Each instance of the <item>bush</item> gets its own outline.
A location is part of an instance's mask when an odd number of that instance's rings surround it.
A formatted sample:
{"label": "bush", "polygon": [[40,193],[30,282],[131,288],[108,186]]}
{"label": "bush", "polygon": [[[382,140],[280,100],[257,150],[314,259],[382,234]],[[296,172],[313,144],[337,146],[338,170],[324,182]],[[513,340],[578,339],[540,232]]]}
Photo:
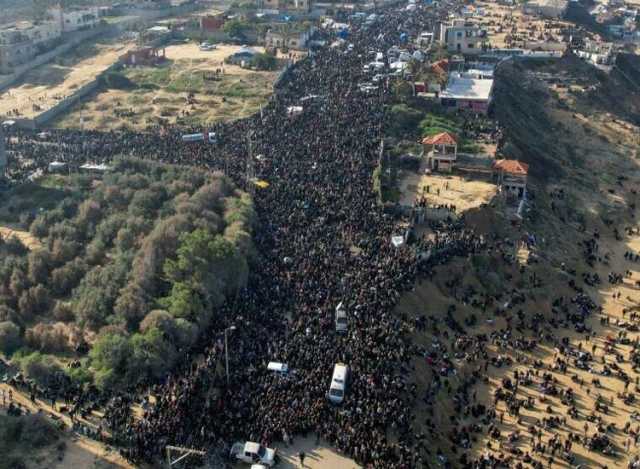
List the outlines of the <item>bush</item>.
{"label": "bush", "polygon": [[276,57],[270,54],[262,53],[258,53],[252,58],[251,62],[251,66],[258,70],[275,70],[278,66]]}
{"label": "bush", "polygon": [[18,361],[22,372],[29,378],[33,379],[39,386],[46,387],[54,383],[59,375],[63,373],[62,369],[51,355],[45,355],[38,352],[34,352],[22,357]]}
{"label": "bush", "polygon": [[389,130],[392,135],[398,137],[403,137],[415,133],[422,117],[422,113],[418,110],[414,109],[403,103],[394,105],[391,107],[389,115]]}
{"label": "bush", "polygon": [[110,72],[103,75],[102,82],[105,87],[109,89],[128,90],[132,89],[136,87],[135,83],[133,82],[121,72]]}
{"label": "bush", "polygon": [[71,340],[73,333],[68,326],[63,323],[48,324],[40,323],[29,329],[25,332],[25,341],[31,348],[45,352],[65,352],[72,351]]}
{"label": "bush", "polygon": [[[17,417],[11,417],[0,414],[0,453],[5,457],[12,451],[18,449],[24,450],[39,449],[52,444],[59,440],[60,436],[60,431],[41,414],[34,414]],[[15,457],[16,456],[12,456],[12,462],[5,466],[13,469],[21,466],[12,465]],[[7,463],[4,458],[0,465]]]}
{"label": "bush", "polygon": [[6,355],[10,355],[21,346],[21,339],[19,326],[10,321],[0,322],[0,351]]}

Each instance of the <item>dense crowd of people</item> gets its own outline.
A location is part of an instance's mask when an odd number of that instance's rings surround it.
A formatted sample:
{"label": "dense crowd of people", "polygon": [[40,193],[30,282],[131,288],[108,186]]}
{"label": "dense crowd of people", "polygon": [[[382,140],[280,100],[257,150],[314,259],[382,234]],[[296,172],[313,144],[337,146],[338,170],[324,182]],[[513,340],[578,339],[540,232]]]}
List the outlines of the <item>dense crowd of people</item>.
{"label": "dense crowd of people", "polygon": [[[220,309],[201,353],[186,356],[183,365],[163,381],[150,386],[141,419],[131,417],[132,395],[114,395],[105,405],[105,422],[132,461],[155,461],[167,444],[206,449],[226,456],[233,441],[254,441],[267,445],[312,433],[369,468],[425,468],[433,457],[447,467],[542,467],[542,455],[573,463],[573,444],[605,453],[616,451],[606,434],[613,429],[601,425],[595,412],[585,433],[559,438],[552,433],[578,414],[571,388],[560,386],[553,374],[573,366],[615,374],[630,382],[611,359],[596,366],[595,351],[573,347],[552,332],[559,327],[570,327],[590,339],[586,319],[602,309],[574,283],[575,295],[551,298],[553,316],[523,311],[526,294],[517,290],[495,294],[479,292],[455,279],[446,282],[451,298],[478,310],[462,322],[453,303],[442,317],[424,315],[411,320],[391,313],[402,293],[412,288],[419,277],[432,278],[434,266],[479,252],[506,260],[513,247],[500,239],[487,239],[466,227],[463,220],[432,223],[429,237],[409,233],[409,243],[394,245],[390,240],[407,228],[378,205],[371,178],[378,161],[389,90],[383,85],[377,94],[364,95],[357,87],[370,50],[385,50],[399,42],[400,33],[419,34],[440,10],[420,8],[413,16],[390,10],[372,29],[354,27],[349,41],[354,48],[327,47],[290,67],[268,106],[252,118],[211,126],[218,143],[184,144],[178,128],[159,128],[147,133],[53,130],[43,134],[11,130],[9,178],[19,182],[57,160],[76,167],[88,161],[104,163],[121,154],[223,170],[240,185],[253,192],[259,221],[254,240],[260,256],[246,289]],[[521,410],[547,405],[545,396],[558,396],[566,406],[566,416],[552,412],[529,431],[534,455],[517,449],[526,436],[517,431],[504,435],[499,428],[504,416],[499,407],[518,420]],[[349,365],[352,377],[344,403],[335,407],[326,398],[334,365],[339,362]],[[452,448],[432,447],[428,441],[443,438],[433,410],[444,389],[454,406],[447,438]],[[487,381],[487,369],[515,365],[519,367],[502,380],[490,404],[481,403],[473,386]],[[433,377],[422,396],[409,378],[414,358],[425,359]],[[474,461],[465,454],[481,432],[500,445],[500,457],[489,451]],[[544,342],[559,350],[551,368],[527,356]],[[591,265],[604,261],[598,250],[598,233],[583,242],[585,260]],[[486,335],[469,331],[486,312],[488,324],[504,318],[507,326]],[[335,308],[342,302],[350,318],[347,335],[335,334]],[[410,330],[427,331],[433,339],[428,348],[410,341]],[[268,361],[285,362],[291,371],[285,375],[266,370]],[[427,419],[417,423],[413,405],[417,402],[426,409]],[[228,332],[229,376],[224,373],[225,348],[222,336]],[[539,392],[536,396],[523,399],[517,392],[525,388]],[[613,272],[608,281],[619,284],[626,276]],[[639,343],[627,360],[640,362]],[[462,368],[466,369],[454,386],[449,379]],[[304,112],[292,116],[287,108],[301,105]],[[531,288],[540,284],[534,273],[527,282]],[[255,179],[268,181],[268,188],[255,187]],[[636,263],[639,255],[625,252],[625,258]],[[599,284],[599,277],[588,276],[582,280]],[[640,436],[630,425],[624,431]],[[613,344],[625,341],[623,336],[613,339]]]}
{"label": "dense crowd of people", "polygon": [[[150,133],[51,130],[42,135],[14,130],[9,144],[10,156],[21,160],[8,169],[13,180],[24,180],[36,171],[46,171],[49,163],[57,160],[73,167],[88,161],[107,163],[116,155],[135,155],[173,163],[197,165],[224,170],[247,189],[252,189],[246,166],[252,166],[256,178],[269,182],[268,189],[257,189],[255,202],[260,222],[254,239],[262,260],[253,272],[247,289],[218,314],[211,341],[197,365],[185,361],[185,367],[151,390],[157,400],[137,422],[128,418],[128,406],[108,404],[106,418],[131,459],[151,461],[169,444],[213,448],[224,453],[235,439],[247,439],[268,445],[285,437],[313,432],[359,461],[377,467],[418,467],[422,455],[411,451],[410,390],[406,384],[409,360],[415,352],[406,333],[406,325],[390,314],[402,291],[412,288],[418,271],[415,247],[391,245],[391,239],[398,227],[394,218],[381,212],[373,192],[372,173],[377,162],[384,121],[385,88],[372,97],[361,94],[357,86],[370,47],[385,50],[398,41],[399,30],[418,31],[428,20],[426,10],[421,17],[389,13],[375,31],[353,30],[353,51],[329,47],[290,67],[268,106],[252,118],[208,128],[218,134],[218,143],[183,144],[179,129],[166,128]],[[333,366],[341,361],[352,369],[348,396],[341,407],[331,406],[326,399]],[[218,372],[223,349],[216,337],[233,324],[237,329],[229,335],[230,377],[228,385]],[[468,243],[465,236],[453,235],[433,242],[438,251],[459,255]],[[346,306],[350,319],[348,335],[340,336],[334,332],[334,310],[340,301]],[[293,371],[287,379],[266,370],[268,360],[286,362]],[[286,109],[303,102],[305,111],[293,116]],[[399,444],[391,444],[386,436],[389,428],[399,435]]]}

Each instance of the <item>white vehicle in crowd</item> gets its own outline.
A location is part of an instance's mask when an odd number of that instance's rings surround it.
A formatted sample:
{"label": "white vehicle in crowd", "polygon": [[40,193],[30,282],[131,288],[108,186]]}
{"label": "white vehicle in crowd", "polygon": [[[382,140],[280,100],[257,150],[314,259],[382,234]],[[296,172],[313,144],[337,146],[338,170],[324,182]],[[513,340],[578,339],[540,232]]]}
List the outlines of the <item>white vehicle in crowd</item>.
{"label": "white vehicle in crowd", "polygon": [[337,306],[335,310],[335,326],[336,332],[341,333],[346,333],[348,329],[348,324],[347,311],[342,301]]}
{"label": "white vehicle in crowd", "polygon": [[333,404],[341,404],[344,400],[344,398],[347,388],[349,376],[349,368],[347,365],[340,363],[335,364],[330,387],[327,397]]}
{"label": "white vehicle in crowd", "polygon": [[376,72],[380,72],[384,70],[385,68],[385,63],[383,62],[377,62],[377,61],[369,64],[369,69],[374,71]]}
{"label": "white vehicle in crowd", "polygon": [[267,366],[267,370],[275,373],[283,377],[286,377],[289,373],[289,368],[287,364],[279,362],[269,362]]}
{"label": "white vehicle in crowd", "polygon": [[239,442],[234,443],[230,451],[230,456],[234,459],[247,463],[260,466],[272,467],[275,466],[277,457],[275,449],[267,448],[255,442],[246,442],[244,443]]}

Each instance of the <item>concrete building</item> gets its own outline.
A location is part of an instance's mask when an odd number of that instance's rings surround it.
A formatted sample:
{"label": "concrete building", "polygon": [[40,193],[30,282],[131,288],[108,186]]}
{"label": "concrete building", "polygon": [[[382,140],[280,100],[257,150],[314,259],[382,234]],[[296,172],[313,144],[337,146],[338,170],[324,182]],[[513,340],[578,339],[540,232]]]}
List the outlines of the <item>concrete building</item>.
{"label": "concrete building", "polygon": [[44,52],[60,39],[61,35],[61,29],[59,24],[54,22],[34,23],[23,21],[10,26],[0,29],[0,73],[5,74],[12,73],[16,67],[28,62],[37,55]]}
{"label": "concrete building", "polygon": [[501,193],[508,197],[514,197],[520,199],[526,196],[526,190],[528,171],[529,167],[528,164],[515,160],[500,159],[493,162],[493,172],[495,180],[500,189]]}
{"label": "concrete building", "polygon": [[567,10],[568,6],[568,0],[528,0],[523,6],[523,12],[526,14],[539,16],[547,18],[559,18],[563,17]]}
{"label": "concrete building", "polygon": [[261,0],[261,9],[265,10],[269,10],[281,12],[289,12],[308,13],[311,8],[310,0]]}
{"label": "concrete building", "polygon": [[265,36],[265,48],[285,48],[297,50],[305,49],[309,40],[315,31],[315,28],[296,29],[295,27],[290,30],[283,27],[275,27],[268,30]]}
{"label": "concrete building", "polygon": [[252,59],[256,56],[257,52],[249,47],[241,47],[239,50],[225,59],[226,62],[236,65],[245,66],[250,63]]}
{"label": "concrete building", "polygon": [[424,150],[423,154],[427,161],[428,168],[434,171],[444,171],[451,172],[455,164],[457,157],[457,141],[454,135],[447,132],[443,132],[433,136],[424,138],[422,142]]}
{"label": "concrete building", "polygon": [[208,33],[217,32],[222,30],[225,22],[225,18],[223,13],[213,15],[204,15],[200,16],[199,21],[199,28],[201,32]]}
{"label": "concrete building", "polygon": [[472,55],[482,53],[487,43],[487,31],[476,24],[468,22],[463,19],[455,19],[448,23],[444,23],[440,25],[440,43],[444,44],[449,52]]}
{"label": "concrete building", "polygon": [[467,73],[461,73],[455,72],[449,74],[448,80],[444,90],[439,95],[441,104],[446,107],[455,110],[465,110],[481,114],[487,114],[492,100],[492,95],[494,80],[491,78],[480,77]]}
{"label": "concrete building", "polygon": [[100,22],[100,9],[97,7],[91,7],[71,10],[67,10],[57,7],[48,9],[49,18],[53,22],[59,24],[63,33],[71,32],[83,29],[95,27]]}

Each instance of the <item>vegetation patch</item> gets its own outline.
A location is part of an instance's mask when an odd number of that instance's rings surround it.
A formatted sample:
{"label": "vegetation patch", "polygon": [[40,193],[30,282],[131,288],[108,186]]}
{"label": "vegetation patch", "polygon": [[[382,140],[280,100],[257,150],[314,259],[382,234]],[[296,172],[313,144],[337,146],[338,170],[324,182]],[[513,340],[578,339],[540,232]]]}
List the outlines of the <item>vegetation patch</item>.
{"label": "vegetation patch", "polygon": [[221,174],[130,159],[114,162],[114,170],[98,180],[82,175],[64,177],[65,189],[49,210],[35,213],[27,222],[30,233],[42,242],[42,249],[27,250],[14,239],[0,245],[0,334],[5,355],[17,352],[15,360],[27,375],[44,384],[62,370],[58,358],[88,358],[73,375],[81,380],[93,379],[99,387],[115,387],[135,384],[139,380],[161,378],[193,344],[201,332],[209,326],[227,297],[237,294],[246,283],[253,250],[251,236],[254,215],[252,201]]}

